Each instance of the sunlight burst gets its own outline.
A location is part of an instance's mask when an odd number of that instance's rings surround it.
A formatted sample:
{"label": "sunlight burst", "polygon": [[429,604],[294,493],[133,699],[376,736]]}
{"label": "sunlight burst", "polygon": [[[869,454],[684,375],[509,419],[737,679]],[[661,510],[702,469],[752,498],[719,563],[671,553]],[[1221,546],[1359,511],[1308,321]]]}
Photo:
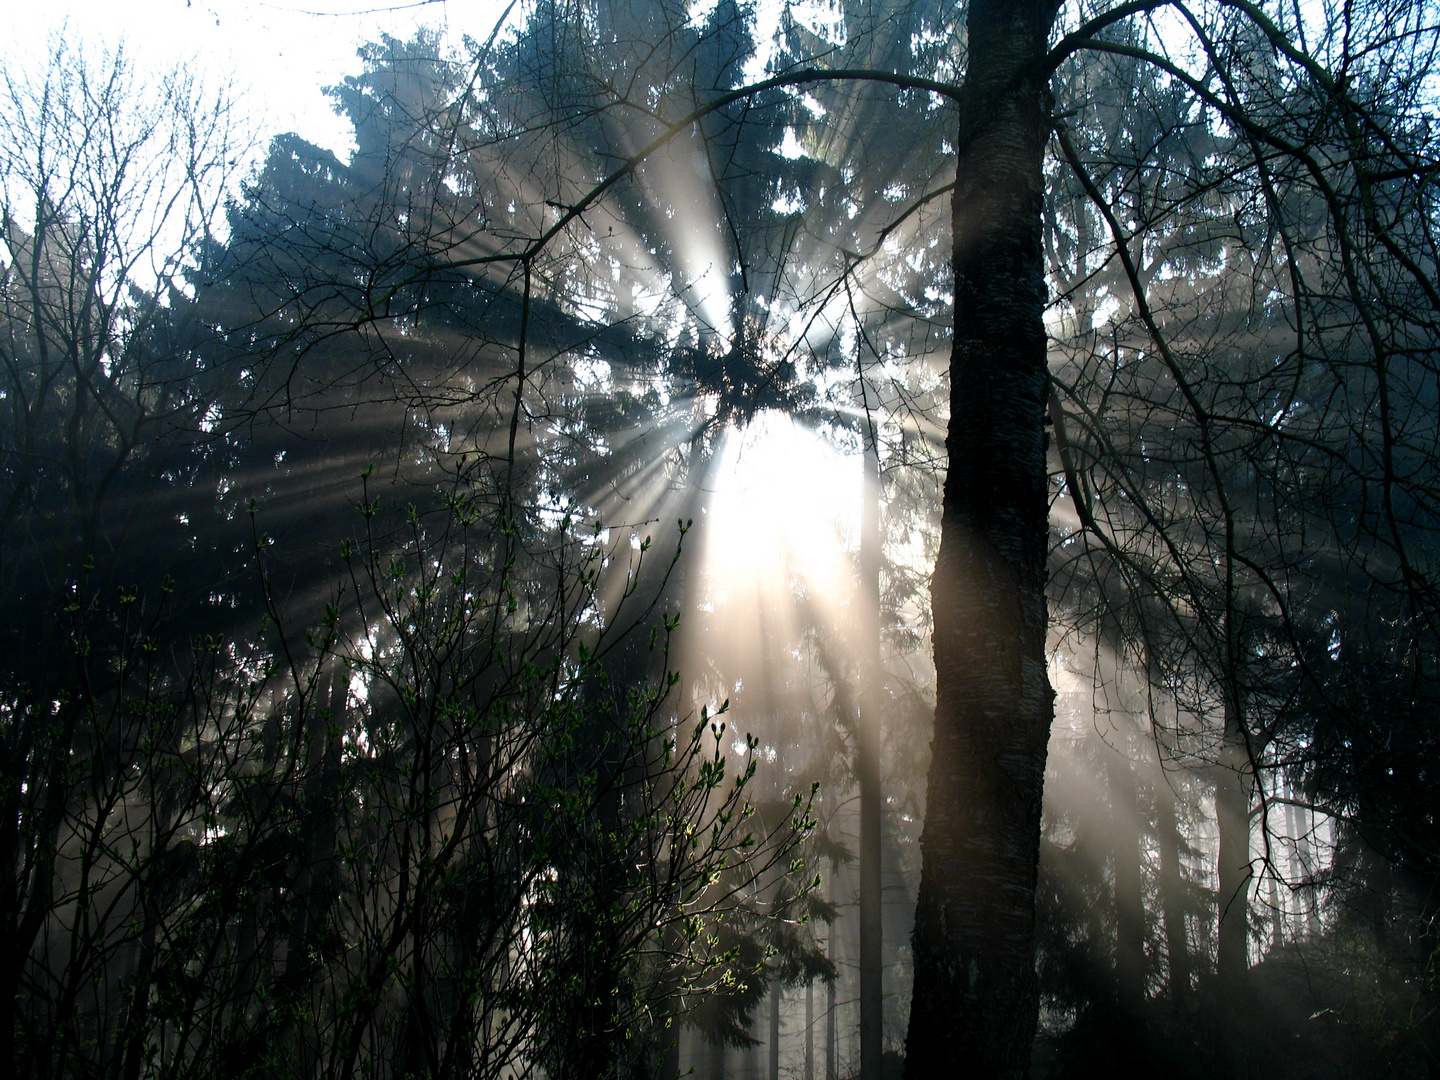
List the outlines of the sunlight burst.
{"label": "sunlight burst", "polygon": [[794,671],[816,639],[841,654],[831,660],[843,664],[853,652],[853,629],[858,625],[854,549],[858,543],[862,472],[859,456],[843,454],[816,432],[780,412],[763,410],[746,427],[725,432],[706,479],[707,499],[700,539],[700,573],[691,585],[696,615],[687,634],[705,694],[728,698],[742,693],[746,731],[767,727],[761,718],[805,705],[814,689]]}

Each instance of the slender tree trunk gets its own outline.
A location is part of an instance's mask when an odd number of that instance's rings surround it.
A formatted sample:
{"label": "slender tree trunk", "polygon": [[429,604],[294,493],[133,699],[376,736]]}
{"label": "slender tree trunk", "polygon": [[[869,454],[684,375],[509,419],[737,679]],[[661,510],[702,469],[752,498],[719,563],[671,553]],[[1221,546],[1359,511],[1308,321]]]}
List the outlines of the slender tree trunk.
{"label": "slender tree trunk", "polygon": [[814,1071],[814,1052],[815,1048],[814,1037],[814,990],[813,979],[806,982],[805,1003],[805,1038],[803,1080],[815,1080]]}
{"label": "slender tree trunk", "polygon": [[[837,979],[831,979],[826,984],[826,1067],[825,1080],[837,1080],[837,1051],[836,986]],[[832,926],[827,947],[832,962],[834,958],[834,931]]]}
{"label": "slender tree trunk", "polygon": [[783,984],[777,979],[773,979],[771,985],[769,1008],[768,1061],[767,1080],[779,1080],[780,1043],[781,1031],[781,1008],[783,996]]}
{"label": "slender tree trunk", "polygon": [[[1297,933],[1306,936],[1318,936],[1322,931],[1319,916],[1317,891],[1313,886],[1315,868],[1313,833],[1315,827],[1314,812],[1292,805],[1287,805],[1287,820],[1289,835],[1295,840],[1287,861],[1288,874],[1292,882],[1304,881],[1308,884],[1298,893],[1297,900],[1305,921],[1303,930],[1297,929]],[[1291,796],[1296,798],[1296,794],[1292,789]]]}
{"label": "slender tree trunk", "polygon": [[1185,1003],[1190,989],[1190,961],[1188,939],[1185,926],[1185,886],[1180,860],[1180,844],[1175,797],[1169,777],[1161,773],[1154,786],[1157,842],[1160,866],[1159,892],[1162,909],[1163,931],[1168,962],[1168,986],[1172,1007]]}
{"label": "slender tree trunk", "polygon": [[972,0],[968,16],[968,68],[960,110],[956,191],[953,196],[955,324],[951,369],[951,414],[940,551],[932,587],[937,701],[913,949],[915,974],[905,1073],[910,1078],[973,1076],[996,1080],[1026,1076],[1039,1011],[1034,955],[1035,899],[1044,769],[1054,702],[1045,664],[1047,479],[1043,417],[1048,378],[1043,313],[1046,296],[1041,230],[1044,189],[1042,164],[1049,123],[1047,84],[1035,73],[1057,8],[1051,0]]}
{"label": "slender tree trunk", "polygon": [[1250,849],[1249,814],[1253,777],[1233,696],[1227,695],[1224,719],[1224,744],[1216,778],[1215,800],[1218,837],[1218,885],[1216,899],[1218,914],[1216,973],[1213,990],[1220,1035],[1219,1042],[1222,1069],[1235,1080],[1251,1076],[1243,1031],[1248,1019],[1248,989],[1249,893],[1253,877]]}
{"label": "slender tree trunk", "polygon": [[881,555],[879,490],[880,478],[877,434],[872,414],[867,435],[862,506],[860,568],[863,615],[862,668],[857,748],[860,807],[859,882],[860,1080],[881,1080],[883,1045],[883,996],[882,819],[881,750],[883,745],[880,646],[880,589]]}
{"label": "slender tree trunk", "polygon": [[318,961],[317,945],[331,912],[338,821],[336,800],[340,779],[340,736],[349,684],[339,659],[333,659],[329,676],[326,708],[312,702],[308,714],[294,721],[307,727],[308,757],[301,791],[303,828],[292,881],[285,907],[290,922],[282,980],[282,1020],[276,1040],[285,1047],[290,1059],[302,1068],[318,1068],[324,1053],[303,1021],[311,1012],[308,1000],[313,993]]}
{"label": "slender tree trunk", "polygon": [[1251,778],[1248,763],[1235,720],[1227,708],[1225,750],[1217,778],[1215,799],[1219,842],[1218,859],[1218,893],[1219,923],[1217,957],[1217,974],[1221,994],[1227,997],[1244,987],[1248,970],[1248,894],[1253,875],[1251,863],[1249,818]]}
{"label": "slender tree trunk", "polygon": [[1145,936],[1146,924],[1143,895],[1140,809],[1128,730],[1118,746],[1121,752],[1110,759],[1110,786],[1116,809],[1114,828],[1111,833],[1116,927],[1116,981],[1122,1014],[1134,1019],[1139,1017],[1145,1000]]}

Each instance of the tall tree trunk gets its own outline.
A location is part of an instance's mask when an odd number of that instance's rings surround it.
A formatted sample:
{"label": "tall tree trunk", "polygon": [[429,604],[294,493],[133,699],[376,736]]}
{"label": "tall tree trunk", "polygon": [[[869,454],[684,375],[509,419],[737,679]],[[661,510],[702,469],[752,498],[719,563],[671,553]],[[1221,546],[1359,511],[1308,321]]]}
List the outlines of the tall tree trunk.
{"label": "tall tree trunk", "polygon": [[1248,972],[1249,903],[1248,894],[1253,875],[1251,862],[1249,821],[1251,773],[1238,723],[1231,710],[1227,707],[1225,722],[1225,745],[1217,777],[1215,797],[1218,833],[1218,895],[1219,921],[1217,959],[1217,975],[1221,996],[1226,999],[1243,990]]}
{"label": "tall tree trunk", "polygon": [[[832,979],[826,982],[826,1067],[825,1080],[837,1080],[838,1071],[837,1052],[836,984],[839,979]],[[827,951],[830,959],[834,961],[834,930],[833,925],[828,936]]]}
{"label": "tall tree trunk", "polygon": [[1214,992],[1220,1031],[1221,1066],[1236,1080],[1251,1076],[1244,1032],[1249,1018],[1248,988],[1249,894],[1253,879],[1250,846],[1250,809],[1253,778],[1238,711],[1232,703],[1233,697],[1226,703],[1224,743],[1217,773],[1215,797],[1218,838],[1218,886],[1216,899],[1218,910],[1218,938]]}
{"label": "tall tree trunk", "polygon": [[[1287,806],[1288,831],[1294,842],[1287,864],[1290,880],[1307,882],[1298,895],[1298,901],[1303,910],[1305,922],[1303,934],[1309,936],[1319,936],[1322,931],[1319,915],[1318,894],[1313,885],[1316,867],[1314,832],[1316,827],[1314,811],[1292,805]],[[1291,797],[1297,797],[1297,793],[1291,790]]]}
{"label": "tall tree trunk", "polygon": [[334,868],[337,840],[337,805],[341,763],[341,736],[349,680],[338,657],[329,661],[328,697],[323,708],[317,700],[294,723],[306,725],[307,764],[301,789],[301,833],[294,863],[295,867],[285,906],[289,922],[281,989],[280,1026],[274,1037],[292,1061],[302,1069],[318,1068],[324,1052],[303,1020],[311,1014],[308,1000],[314,989],[320,942],[334,902]]}
{"label": "tall tree trunk", "polygon": [[779,979],[772,979],[769,1007],[768,1060],[767,1080],[779,1080],[780,1043],[781,1029],[781,1009],[783,994],[783,985]]}
{"label": "tall tree trunk", "polygon": [[868,425],[863,487],[860,565],[860,588],[863,613],[861,653],[862,663],[857,749],[860,806],[859,877],[860,1080],[881,1080],[883,1045],[883,942],[881,749],[883,744],[880,648],[880,589],[881,555],[879,488],[880,480],[877,426],[867,404]]}
{"label": "tall tree trunk", "polygon": [[1190,987],[1190,955],[1185,923],[1186,908],[1185,885],[1180,859],[1180,841],[1175,795],[1170,777],[1161,771],[1157,777],[1154,787],[1157,844],[1159,856],[1159,891],[1162,910],[1162,925],[1168,963],[1168,989],[1172,1007],[1186,1004]]}
{"label": "tall tree trunk", "polygon": [[1131,733],[1127,730],[1119,733],[1117,753],[1110,758],[1110,786],[1115,805],[1114,826],[1111,832],[1116,930],[1115,972],[1121,1014],[1134,1021],[1140,1018],[1145,999],[1145,938],[1146,924],[1143,893],[1140,807],[1132,757]]}
{"label": "tall tree trunk", "polygon": [[953,199],[955,324],[951,368],[951,414],[940,550],[932,586],[937,701],[914,937],[914,987],[907,1045],[907,1077],[975,1076],[993,1080],[1026,1076],[1039,1009],[1034,954],[1035,898],[1045,757],[1054,704],[1045,666],[1047,479],[1043,417],[1048,378],[1043,313],[1046,295],[1041,232],[1044,186],[1042,164],[1049,123],[1047,85],[1037,73],[1057,7],[1052,0],[971,0],[967,72],[960,108],[957,184]]}
{"label": "tall tree trunk", "polygon": [[813,978],[806,982],[805,997],[805,1034],[803,1080],[815,1080],[814,1069],[814,991]]}

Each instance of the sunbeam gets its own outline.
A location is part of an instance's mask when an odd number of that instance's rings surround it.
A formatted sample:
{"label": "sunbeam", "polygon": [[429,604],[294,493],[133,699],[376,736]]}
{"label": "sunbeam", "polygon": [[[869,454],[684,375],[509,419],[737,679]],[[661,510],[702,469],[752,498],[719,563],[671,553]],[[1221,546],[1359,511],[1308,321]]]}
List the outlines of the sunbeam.
{"label": "sunbeam", "polygon": [[824,706],[824,675],[818,681],[810,667],[815,656],[832,683],[852,667],[858,594],[853,554],[858,541],[862,472],[859,456],[842,453],[815,431],[782,413],[762,410],[746,427],[725,430],[702,483],[704,500],[698,530],[697,570],[690,579],[685,650],[701,698],[732,698],[738,706],[736,724],[774,746],[792,723]]}

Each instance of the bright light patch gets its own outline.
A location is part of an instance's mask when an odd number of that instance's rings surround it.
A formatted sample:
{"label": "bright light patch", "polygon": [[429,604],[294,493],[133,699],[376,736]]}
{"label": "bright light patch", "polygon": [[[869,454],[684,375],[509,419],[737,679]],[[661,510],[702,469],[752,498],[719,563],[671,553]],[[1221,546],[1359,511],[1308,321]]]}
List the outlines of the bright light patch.
{"label": "bright light patch", "polygon": [[810,592],[819,590],[834,595],[849,591],[849,538],[857,536],[861,473],[859,458],[843,456],[820,436],[779,411],[763,411],[744,429],[727,432],[708,482],[712,492],[708,507],[705,566],[719,585],[744,588],[748,581],[775,586],[788,579]]}
{"label": "bright light patch", "polygon": [[723,217],[708,159],[700,147],[680,140],[654,155],[636,175],[654,204],[669,211],[655,221],[673,255],[674,291],[695,315],[705,330],[725,339],[732,333],[728,276],[730,262],[721,228]]}
{"label": "bright light patch", "polygon": [[775,717],[803,707],[813,689],[795,667],[811,651],[806,641],[823,641],[833,661],[846,668],[858,645],[854,637],[866,620],[860,618],[854,551],[858,538],[863,474],[859,457],[841,454],[817,434],[782,413],[762,412],[743,430],[731,430],[724,437],[705,481],[707,496],[702,524],[697,522],[701,571],[692,581],[692,597],[685,627],[691,675],[700,680],[702,697],[735,699],[737,727],[770,738]]}

